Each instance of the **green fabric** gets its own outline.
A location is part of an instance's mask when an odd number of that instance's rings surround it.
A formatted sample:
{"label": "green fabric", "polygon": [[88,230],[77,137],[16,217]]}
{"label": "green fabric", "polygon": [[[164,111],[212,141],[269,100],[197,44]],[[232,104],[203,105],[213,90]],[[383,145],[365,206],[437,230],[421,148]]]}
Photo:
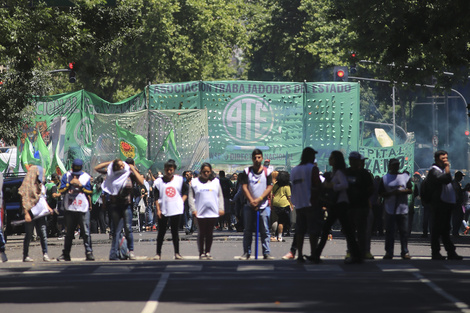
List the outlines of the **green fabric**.
{"label": "green fabric", "polygon": [[37,165],[40,163],[38,159],[35,159],[30,147],[32,146],[28,137],[26,137],[25,142],[22,153],[21,154],[21,164],[22,166],[24,171],[28,171],[26,170],[32,165]]}
{"label": "green fabric", "polygon": [[146,158],[148,142],[143,136],[133,133],[123,128],[118,125],[118,121],[116,121],[116,130],[119,150],[120,154],[120,158],[123,160],[130,158],[134,159],[135,164],[142,164],[146,169],[150,168],[153,162]]}
{"label": "green fabric", "polygon": [[42,136],[39,129],[38,130],[38,135],[35,143],[35,147],[38,152],[39,150],[40,160],[41,165],[46,171],[46,173],[48,173],[50,169],[50,163],[51,163],[49,151],[46,145],[43,140]]}

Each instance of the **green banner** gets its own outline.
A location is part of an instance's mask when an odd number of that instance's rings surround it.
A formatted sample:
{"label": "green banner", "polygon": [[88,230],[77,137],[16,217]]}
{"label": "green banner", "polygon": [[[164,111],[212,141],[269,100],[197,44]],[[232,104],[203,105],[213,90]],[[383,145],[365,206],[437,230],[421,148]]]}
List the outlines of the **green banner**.
{"label": "green banner", "polygon": [[414,142],[410,142],[405,144],[393,146],[394,147],[360,147],[359,152],[363,155],[368,158],[365,162],[366,169],[370,170],[373,175],[382,177],[384,175],[388,172],[388,164],[390,159],[395,158],[400,161],[400,172],[407,171],[412,175],[414,167]]}
{"label": "green banner", "polygon": [[174,84],[162,84],[149,86],[149,107],[157,109],[184,109],[207,108],[209,135],[210,162],[216,164],[242,165],[251,163],[251,153],[254,148],[262,149],[265,159],[269,159],[275,168],[289,168],[299,162],[302,149],[309,145],[321,152],[319,163],[326,166],[329,153],[335,149],[343,149],[345,153],[358,148],[359,126],[359,85],[355,83],[296,83],[276,82],[230,81],[204,82],[200,81]]}

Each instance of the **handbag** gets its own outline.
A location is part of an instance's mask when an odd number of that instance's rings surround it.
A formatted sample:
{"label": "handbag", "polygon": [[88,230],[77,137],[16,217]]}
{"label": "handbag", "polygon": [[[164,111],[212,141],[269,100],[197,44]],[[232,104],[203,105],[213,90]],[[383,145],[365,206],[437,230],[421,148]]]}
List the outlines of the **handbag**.
{"label": "handbag", "polygon": [[324,174],[325,180],[326,181],[322,183],[320,188],[319,199],[320,206],[323,207],[329,208],[336,204],[338,199],[339,193],[332,188],[329,188],[325,187],[325,183],[327,183],[331,182],[332,176],[332,172],[328,172]]}

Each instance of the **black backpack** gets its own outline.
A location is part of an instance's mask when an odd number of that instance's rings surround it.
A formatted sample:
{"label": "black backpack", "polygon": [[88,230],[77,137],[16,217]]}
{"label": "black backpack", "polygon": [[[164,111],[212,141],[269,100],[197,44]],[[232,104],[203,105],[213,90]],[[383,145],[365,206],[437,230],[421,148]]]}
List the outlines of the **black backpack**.
{"label": "black backpack", "polygon": [[420,190],[419,192],[422,203],[429,203],[432,201],[433,193],[433,189],[427,177],[425,177],[420,186]]}

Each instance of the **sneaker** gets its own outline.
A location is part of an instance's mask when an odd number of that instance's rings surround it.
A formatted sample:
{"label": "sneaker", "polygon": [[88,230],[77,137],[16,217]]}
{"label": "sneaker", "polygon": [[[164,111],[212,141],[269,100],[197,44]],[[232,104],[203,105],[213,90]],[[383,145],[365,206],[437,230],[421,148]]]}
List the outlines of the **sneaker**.
{"label": "sneaker", "polygon": [[62,261],[71,261],[71,260],[70,256],[66,256],[63,254],[57,258],[57,261],[61,262]]}
{"label": "sneaker", "polygon": [[278,236],[277,241],[279,242],[283,242],[283,240],[282,236]]}
{"label": "sneaker", "polygon": [[299,256],[297,259],[297,263],[301,264],[305,263],[305,258],[303,256]]}
{"label": "sneaker", "polygon": [[455,253],[453,254],[448,255],[447,259],[450,260],[463,260],[463,257]]}
{"label": "sneaker", "polygon": [[175,253],[174,259],[177,260],[183,260],[183,258],[179,253]]}
{"label": "sneaker", "polygon": [[86,261],[94,261],[95,259],[92,252],[88,252],[90,253],[86,253]]}
{"label": "sneaker", "polygon": [[199,259],[202,260],[206,260],[207,259],[206,254],[200,254]]}
{"label": "sneaker", "polygon": [[136,260],[136,255],[135,257],[134,251],[130,251],[129,254],[129,258],[128,256],[129,260]]}
{"label": "sneaker", "polygon": [[402,259],[407,260],[411,259],[411,257],[409,253],[405,253],[407,254],[402,254],[401,257]]}
{"label": "sneaker", "polygon": [[374,260],[374,256],[369,252],[365,254],[364,259],[373,260]]}
{"label": "sneaker", "polygon": [[2,262],[6,262],[8,261],[7,254],[6,256],[5,252],[0,252],[0,255]]}
{"label": "sneaker", "polygon": [[48,262],[52,261],[51,260],[47,253],[46,252],[43,256],[43,261]]}
{"label": "sneaker", "polygon": [[23,262],[33,262],[34,260],[28,256],[27,256],[23,258]]}
{"label": "sneaker", "polygon": [[269,254],[264,254],[263,257],[263,259],[268,260],[272,260],[275,258],[273,257]]}
{"label": "sneaker", "polygon": [[210,253],[206,253],[205,255],[207,260],[213,260],[213,258]]}
{"label": "sneaker", "polygon": [[328,234],[328,241],[331,241],[333,238],[332,234]]}
{"label": "sneaker", "polygon": [[291,251],[290,250],[287,254],[282,257],[283,261],[284,260],[294,259],[295,257]]}
{"label": "sneaker", "polygon": [[250,254],[246,253],[244,253],[240,258],[239,256],[239,260],[249,260],[250,258]]}
{"label": "sneaker", "polygon": [[466,235],[468,234],[470,230],[470,226],[467,226],[463,234]]}
{"label": "sneaker", "polygon": [[446,257],[445,257],[440,254],[434,254],[436,255],[432,255],[432,260],[446,260]]}
{"label": "sneaker", "polygon": [[385,254],[383,258],[384,259],[393,259],[393,255],[387,254]]}
{"label": "sneaker", "polygon": [[161,260],[161,255],[157,254],[155,256],[150,259],[154,260]]}

